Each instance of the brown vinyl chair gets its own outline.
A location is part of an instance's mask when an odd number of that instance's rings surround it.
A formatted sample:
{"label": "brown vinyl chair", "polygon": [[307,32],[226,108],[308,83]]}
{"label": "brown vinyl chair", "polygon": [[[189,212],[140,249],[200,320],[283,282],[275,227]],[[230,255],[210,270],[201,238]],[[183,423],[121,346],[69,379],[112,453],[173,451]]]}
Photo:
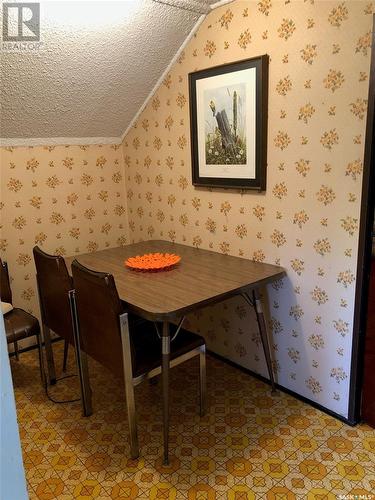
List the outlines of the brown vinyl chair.
{"label": "brown vinyl chair", "polygon": [[[20,308],[13,307],[12,309],[4,314],[4,320],[7,344],[14,344],[14,350],[17,361],[19,360],[19,356],[18,341],[35,336],[37,341],[39,360],[39,364],[42,383],[44,386],[44,373],[43,360],[42,343],[39,322],[37,318]],[[12,294],[7,264],[7,263],[0,260],[0,295],[1,301],[12,305]]]}
{"label": "brown vinyl chair", "polygon": [[[82,351],[87,354],[124,380],[130,436],[131,458],[137,458],[139,454],[134,393],[134,387],[146,379],[150,379],[161,373],[161,342],[154,324],[148,321],[141,323],[134,321],[132,315],[128,314],[124,303],[119,298],[112,274],[92,271],[74,260],[72,264],[74,291],[70,292],[73,319],[75,327],[77,359],[81,360]],[[197,355],[200,357],[200,404],[201,414],[204,414],[206,405],[206,381],[205,342],[203,338],[180,328],[177,336],[171,342],[170,367],[175,366]],[[92,413],[91,394],[86,360],[83,357],[82,376],[82,398],[85,416]]]}
{"label": "brown vinyl chair", "polygon": [[43,336],[45,344],[49,379],[50,384],[56,383],[56,375],[54,359],[51,341],[51,330],[64,339],[63,371],[66,370],[69,343],[74,346],[74,339],[71,316],[69,298],[69,291],[73,288],[72,281],[67,269],[64,258],[60,256],[52,255],[46,253],[37,246],[34,246],[33,253],[37,274],[36,274],[41,315]]}

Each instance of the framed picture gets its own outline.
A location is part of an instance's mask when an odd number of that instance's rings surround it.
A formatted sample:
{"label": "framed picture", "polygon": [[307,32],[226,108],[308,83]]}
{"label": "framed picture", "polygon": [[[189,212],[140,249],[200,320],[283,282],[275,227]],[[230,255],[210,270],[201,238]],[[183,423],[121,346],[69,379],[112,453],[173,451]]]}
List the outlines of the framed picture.
{"label": "framed picture", "polygon": [[268,54],[257,57],[211,68],[189,74],[192,169],[192,181],[194,186],[218,187],[266,190],[268,93]]}

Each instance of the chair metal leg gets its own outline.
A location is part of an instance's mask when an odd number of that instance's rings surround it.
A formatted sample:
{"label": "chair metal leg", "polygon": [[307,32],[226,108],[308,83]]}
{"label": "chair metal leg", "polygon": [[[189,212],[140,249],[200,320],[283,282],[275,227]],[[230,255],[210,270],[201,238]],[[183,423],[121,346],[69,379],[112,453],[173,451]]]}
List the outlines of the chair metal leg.
{"label": "chair metal leg", "polygon": [[39,363],[40,371],[42,386],[46,388],[46,377],[44,367],[44,363],[43,350],[41,334],[40,333],[36,336],[37,338],[38,351]]}
{"label": "chair metal leg", "polygon": [[36,276],[37,285],[38,289],[38,294],[39,306],[41,314],[42,322],[42,326],[41,330],[42,336],[42,341],[44,341],[46,355],[48,378],[49,384],[52,385],[56,384],[56,372],[55,367],[52,347],[51,342],[51,335],[50,330],[44,323],[43,319],[44,315],[39,286],[38,276]]}
{"label": "chair metal leg", "polygon": [[135,400],[133,378],[131,351],[129,332],[128,315],[129,314],[125,313],[119,316],[120,323],[122,346],[124,377],[127,409],[129,429],[131,458],[135,459],[139,457],[139,446],[137,430],[137,424],[135,404]]}
{"label": "chair metal leg", "polygon": [[51,341],[51,336],[49,328],[43,324],[42,328],[43,336],[45,347],[47,363],[48,376],[50,385],[54,385],[56,382],[56,375],[54,359]]}
{"label": "chair metal leg", "polygon": [[163,321],[162,344],[162,381],[163,403],[163,428],[164,454],[164,458],[163,462],[165,466],[169,464],[169,379],[170,357],[170,342],[169,325],[168,321]]}
{"label": "chair metal leg", "polygon": [[14,349],[16,360],[19,361],[19,357],[18,342],[16,341],[14,341]]}
{"label": "chair metal leg", "polygon": [[66,340],[64,340],[64,345],[63,362],[63,366],[62,368],[63,372],[66,372],[67,364],[68,354],[69,342]]}
{"label": "chair metal leg", "polygon": [[254,300],[256,314],[264,352],[266,360],[269,376],[271,383],[272,392],[275,392],[275,384],[273,371],[272,366],[272,362],[271,355],[270,346],[267,333],[267,327],[263,312],[262,304],[261,302],[259,290],[257,287],[253,292],[253,296]]}
{"label": "chair metal leg", "polygon": [[199,368],[200,372],[199,376],[200,386],[200,415],[203,416],[205,415],[207,408],[207,400],[206,377],[206,348],[204,344],[200,349],[199,360]]}
{"label": "chair metal leg", "polygon": [[88,357],[86,353],[80,349],[80,361],[82,377],[83,383],[82,381],[82,386],[84,394],[83,401],[84,401],[83,416],[87,417],[93,414],[92,404],[92,391],[90,385],[89,373],[88,364]]}
{"label": "chair metal leg", "polygon": [[81,345],[77,312],[75,296],[75,291],[71,290],[69,293],[70,311],[71,309],[72,322],[74,337],[77,366],[80,382],[80,386],[83,411],[83,416],[90,416],[92,413],[92,394],[89,382],[89,374],[88,369],[87,354],[81,350]]}

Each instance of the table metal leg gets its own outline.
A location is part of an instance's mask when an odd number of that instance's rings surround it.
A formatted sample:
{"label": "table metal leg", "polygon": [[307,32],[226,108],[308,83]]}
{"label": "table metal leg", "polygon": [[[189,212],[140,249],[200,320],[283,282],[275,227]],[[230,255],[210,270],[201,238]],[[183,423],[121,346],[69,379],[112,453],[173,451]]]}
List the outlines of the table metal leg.
{"label": "table metal leg", "polygon": [[164,466],[169,464],[168,442],[169,436],[169,374],[170,352],[170,344],[169,325],[168,321],[163,321],[162,344],[162,379],[163,401],[163,430],[164,452]]}
{"label": "table metal leg", "polygon": [[275,392],[275,385],[273,372],[272,368],[272,364],[270,346],[268,338],[266,321],[264,317],[262,305],[260,297],[259,289],[257,288],[252,291],[253,299],[251,299],[248,293],[244,292],[242,294],[243,298],[247,301],[250,306],[254,307],[256,314],[258,325],[267,366],[272,389],[272,392]]}
{"label": "table metal leg", "polygon": [[200,375],[200,416],[204,416],[206,412],[207,408],[207,400],[206,377],[206,345],[201,346],[199,355]]}
{"label": "table metal leg", "polygon": [[257,288],[253,290],[253,295],[256,314],[264,352],[266,360],[269,376],[271,382],[272,392],[275,392],[275,384],[272,365],[270,346],[267,333],[267,327],[263,312],[262,304],[261,302],[259,289]]}

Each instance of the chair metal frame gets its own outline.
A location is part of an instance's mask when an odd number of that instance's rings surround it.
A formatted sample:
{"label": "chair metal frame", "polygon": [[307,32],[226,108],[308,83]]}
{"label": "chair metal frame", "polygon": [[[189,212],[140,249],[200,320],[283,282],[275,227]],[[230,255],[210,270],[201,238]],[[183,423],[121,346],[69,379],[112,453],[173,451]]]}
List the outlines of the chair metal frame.
{"label": "chair metal frame", "polygon": [[[162,370],[161,365],[152,370],[133,378],[131,351],[129,326],[128,313],[119,314],[119,322],[121,338],[125,389],[130,445],[131,458],[135,459],[139,457],[139,443],[138,438],[134,388],[146,379],[151,379],[161,374]],[[81,340],[79,326],[79,320],[76,301],[75,290],[69,291],[69,297],[71,309],[77,361],[81,378],[81,390],[84,416],[90,416],[92,413],[92,402],[87,360],[87,355],[81,348]],[[206,372],[206,347],[203,345],[170,361],[171,368],[199,355],[199,375],[200,397],[200,416],[204,415],[207,407]]]}
{"label": "chair metal frame", "polygon": [[36,273],[36,281],[37,285],[38,297],[39,308],[41,315],[41,334],[43,337],[46,355],[47,372],[48,378],[48,382],[51,386],[56,384],[56,372],[53,352],[51,338],[51,331],[46,325],[44,321],[44,314],[42,304],[41,294],[37,275]]}

